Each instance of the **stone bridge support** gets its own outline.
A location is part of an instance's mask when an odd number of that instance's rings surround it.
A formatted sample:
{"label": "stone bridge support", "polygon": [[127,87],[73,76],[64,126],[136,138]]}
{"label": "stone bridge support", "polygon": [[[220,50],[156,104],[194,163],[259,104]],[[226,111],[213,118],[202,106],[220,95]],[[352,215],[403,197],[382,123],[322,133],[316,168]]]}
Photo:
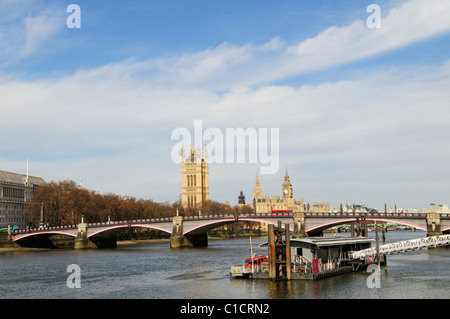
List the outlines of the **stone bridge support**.
{"label": "stone bridge support", "polygon": [[77,236],[74,240],[74,249],[83,249],[90,248],[89,245],[89,240],[87,237],[87,232],[88,226],[87,228],[87,223],[84,222],[84,218],[83,216],[80,224],[78,224],[78,232]]}
{"label": "stone bridge support", "polygon": [[436,212],[431,212],[427,214],[427,236],[436,236],[441,235],[443,234],[441,230],[441,223],[440,214]]}
{"label": "stone bridge support", "polygon": [[293,216],[294,221],[294,225],[292,237],[295,238],[301,238],[308,237],[306,232],[305,229],[305,213],[303,212],[294,212],[294,218]]}
{"label": "stone bridge support", "polygon": [[205,247],[208,245],[207,234],[205,233],[196,233],[183,235],[183,217],[178,215],[173,218],[173,230],[170,239],[170,248],[193,247]]}
{"label": "stone bridge support", "polygon": [[116,237],[112,235],[108,236],[101,236],[93,238],[88,238],[88,224],[84,222],[83,216],[81,222],[78,226],[78,231],[77,236],[74,240],[74,249],[102,248],[117,248],[117,241]]}

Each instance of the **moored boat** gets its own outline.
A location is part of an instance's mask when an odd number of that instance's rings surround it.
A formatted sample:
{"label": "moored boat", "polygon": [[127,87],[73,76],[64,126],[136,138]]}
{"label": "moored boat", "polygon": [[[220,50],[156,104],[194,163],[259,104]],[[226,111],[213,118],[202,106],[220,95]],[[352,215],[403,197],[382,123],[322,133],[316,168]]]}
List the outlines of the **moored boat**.
{"label": "moored boat", "polygon": [[[275,271],[280,273],[284,270],[284,277],[291,279],[318,279],[364,269],[369,264],[373,262],[372,260],[364,260],[351,258],[351,253],[357,251],[371,247],[372,243],[376,240],[366,237],[320,237],[318,238],[302,238],[290,239],[288,247],[290,253],[286,254],[286,252],[281,249],[277,252],[277,256],[281,256],[281,259],[273,261],[272,266],[276,268]],[[235,277],[258,279],[270,279],[270,272],[271,262],[268,257],[261,254],[260,256],[254,256],[247,258],[242,265],[235,265],[231,267],[231,275]],[[290,263],[280,261],[287,256],[290,256]],[[264,243],[259,247],[268,247],[270,243]],[[287,267],[289,267],[290,275],[286,276]]]}

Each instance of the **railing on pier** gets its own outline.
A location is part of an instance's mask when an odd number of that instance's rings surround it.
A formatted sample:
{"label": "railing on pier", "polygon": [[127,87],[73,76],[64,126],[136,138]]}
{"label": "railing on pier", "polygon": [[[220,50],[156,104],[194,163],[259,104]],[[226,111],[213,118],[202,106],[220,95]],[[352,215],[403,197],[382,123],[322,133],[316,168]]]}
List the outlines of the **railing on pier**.
{"label": "railing on pier", "polygon": [[302,256],[295,255],[293,261],[293,266],[292,264],[293,272],[310,273],[312,272],[312,262],[308,259],[306,257]]}
{"label": "railing on pier", "polygon": [[[379,254],[390,254],[422,249],[424,248],[441,246],[450,245],[450,235],[440,235],[442,236],[437,236],[421,238],[411,240],[407,240],[383,245],[379,246]],[[367,249],[366,249],[355,252],[349,254],[351,258],[356,259],[361,259],[369,257],[373,257],[377,255],[377,247],[372,247]]]}

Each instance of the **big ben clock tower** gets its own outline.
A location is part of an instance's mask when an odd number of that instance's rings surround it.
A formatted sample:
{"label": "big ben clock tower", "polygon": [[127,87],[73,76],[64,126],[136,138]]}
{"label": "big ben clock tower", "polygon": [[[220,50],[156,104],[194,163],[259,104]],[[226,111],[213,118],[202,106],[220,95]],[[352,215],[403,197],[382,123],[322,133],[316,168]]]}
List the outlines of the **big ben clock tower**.
{"label": "big ben clock tower", "polygon": [[283,201],[284,201],[290,204],[293,203],[293,188],[286,168],[286,172],[284,177],[284,181],[282,185],[282,191]]}

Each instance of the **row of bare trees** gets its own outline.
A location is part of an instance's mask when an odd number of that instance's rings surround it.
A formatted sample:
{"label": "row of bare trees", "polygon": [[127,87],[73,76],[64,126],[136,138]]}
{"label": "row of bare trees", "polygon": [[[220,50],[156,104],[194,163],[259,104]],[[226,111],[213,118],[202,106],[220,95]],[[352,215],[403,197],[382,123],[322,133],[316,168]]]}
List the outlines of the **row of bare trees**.
{"label": "row of bare trees", "polygon": [[[114,194],[101,194],[81,187],[75,182],[70,180],[46,183],[38,187],[34,193],[32,201],[27,204],[29,219],[32,227],[38,226],[40,222],[40,215],[41,207],[44,207],[44,222],[49,226],[53,226],[77,224],[81,221],[81,216],[84,216],[86,222],[98,222],[110,220],[124,220],[148,218],[169,217],[176,215],[177,208],[180,215],[195,215],[199,214],[199,209],[188,209],[184,210],[182,206],[178,201],[173,203],[158,203],[151,200],[137,199],[133,197],[121,196]],[[236,206],[232,207],[229,205],[214,201],[209,201],[201,210],[201,214],[226,213],[231,213],[236,212]],[[251,207],[245,205],[244,212],[252,212]]]}

